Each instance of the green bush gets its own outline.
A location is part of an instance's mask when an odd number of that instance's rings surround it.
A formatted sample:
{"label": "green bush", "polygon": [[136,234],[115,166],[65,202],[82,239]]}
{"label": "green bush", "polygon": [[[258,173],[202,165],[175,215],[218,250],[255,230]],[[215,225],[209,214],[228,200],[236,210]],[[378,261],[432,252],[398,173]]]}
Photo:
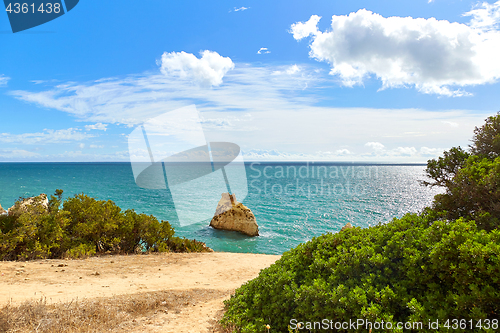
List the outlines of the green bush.
{"label": "green bush", "polygon": [[0,260],[28,260],[40,258],[85,257],[105,253],[136,253],[159,252],[200,252],[209,250],[202,243],[194,240],[182,239],[174,236],[174,230],[167,221],[159,221],[153,215],[139,214],[132,210],[123,211],[112,201],[97,200],[84,194],[79,194],[63,202],[62,198],[63,190],[56,190],[55,195],[51,196],[48,206],[44,206],[38,198],[27,204],[22,205],[23,197],[15,205],[15,213],[8,216],[0,216]]}
{"label": "green bush", "polygon": [[474,155],[468,158],[460,169],[453,178],[453,184],[448,187],[446,193],[437,195],[433,204],[433,208],[436,212],[440,212],[446,219],[456,219],[461,217],[473,220],[475,220],[479,228],[489,230],[498,228],[500,217],[500,157],[491,160],[487,158]]}
{"label": "green bush", "polygon": [[58,211],[52,214],[48,214],[46,209],[39,200],[35,200],[31,205],[28,205],[24,208],[18,211],[19,205],[24,199],[22,198],[16,203],[13,215],[0,217],[0,260],[27,260],[50,257],[53,254],[61,254],[60,248],[61,242],[64,236],[64,229],[68,222],[67,213]]}
{"label": "green bush", "polygon": [[212,251],[208,248],[207,248],[205,243],[199,241],[183,238],[173,236],[167,241],[167,245],[169,249],[173,252],[207,252]]}
{"label": "green bush", "polygon": [[[361,319],[372,322],[421,322],[425,324],[420,332],[437,332],[425,329],[428,322],[438,320],[443,324],[448,319],[482,320],[487,319],[498,319],[500,314],[500,233],[497,229],[489,233],[478,229],[473,221],[459,220],[434,222],[431,215],[408,215],[387,224],[364,229],[356,228],[333,234],[322,235],[283,254],[281,259],[260,273],[259,277],[243,285],[226,303],[227,310],[222,321],[225,326],[234,325],[244,332],[267,332],[265,325],[269,324],[274,332],[288,332],[291,318],[301,322],[320,322],[325,318],[337,322]],[[368,332],[366,326],[358,329],[332,330],[342,332]],[[442,327],[439,332],[448,331]]]}
{"label": "green bush", "polygon": [[446,192],[436,196],[432,208],[436,214],[436,218],[452,220],[462,218],[476,221],[478,228],[489,231],[499,227],[500,220],[500,113],[487,118],[483,126],[475,128],[469,153],[458,147],[452,148],[441,157],[428,161],[426,172],[431,181],[424,181],[423,185],[443,187]]}
{"label": "green bush", "polygon": [[82,243],[75,247],[68,249],[65,253],[65,257],[70,258],[84,258],[92,256],[96,254],[95,246],[88,244]]}
{"label": "green bush", "polygon": [[174,235],[174,230],[168,222],[163,221],[159,222],[153,215],[139,214],[132,210],[127,210],[124,214],[121,222],[119,226],[120,232],[123,236],[120,243],[120,248],[124,251],[129,253],[134,251],[153,252],[162,252],[169,251],[167,243]]}

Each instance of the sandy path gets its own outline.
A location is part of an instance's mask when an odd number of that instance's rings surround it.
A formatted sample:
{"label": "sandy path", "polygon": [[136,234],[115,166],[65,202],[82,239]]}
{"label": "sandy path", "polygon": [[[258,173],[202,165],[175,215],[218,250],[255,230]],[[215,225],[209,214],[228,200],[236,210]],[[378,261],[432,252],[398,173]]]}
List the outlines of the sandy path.
{"label": "sandy path", "polygon": [[270,255],[227,253],[173,253],[153,255],[107,256],[78,260],[42,260],[30,262],[0,262],[0,306],[8,304],[16,305],[28,300],[46,298],[48,304],[71,301],[77,299],[88,299],[168,290],[189,291],[194,289],[218,291],[217,295],[203,298],[203,301],[185,307],[173,313],[157,313],[134,324],[137,332],[207,332],[217,314],[223,307],[223,301],[228,298],[233,291],[247,281],[257,276],[260,270],[273,264],[280,256]]}
{"label": "sandy path", "polygon": [[228,253],[172,253],[157,255],[108,256],[77,260],[45,260],[30,262],[0,262],[0,306],[10,302],[17,304],[25,300],[46,297],[49,302],[65,302],[78,298],[110,297],[114,295],[131,294],[146,291],[204,289],[233,290],[248,280],[257,276],[261,269],[268,267],[281,256],[268,255]]}
{"label": "sandy path", "polygon": [[141,322],[137,323],[136,328],[129,330],[133,333],[141,333],[145,332],[156,333],[192,333],[196,332],[200,333],[211,332],[210,329],[213,325],[218,312],[223,308],[223,301],[229,297],[229,293],[227,296],[215,299],[183,309],[178,313],[156,314],[147,318],[142,318]]}

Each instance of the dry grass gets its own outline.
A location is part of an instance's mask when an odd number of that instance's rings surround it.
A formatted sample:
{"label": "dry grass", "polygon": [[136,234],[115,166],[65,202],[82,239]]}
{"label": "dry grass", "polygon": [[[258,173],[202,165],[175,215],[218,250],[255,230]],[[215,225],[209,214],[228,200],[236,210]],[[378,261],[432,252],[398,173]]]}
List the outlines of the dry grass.
{"label": "dry grass", "polygon": [[[149,320],[158,313],[179,313],[183,308],[208,300],[225,296],[227,292],[216,290],[194,290],[187,291],[168,291],[152,292],[106,298],[86,300],[75,300],[69,303],[48,304],[44,298],[37,301],[28,301],[19,306],[7,305],[0,309],[0,332],[40,332],[60,333],[89,332],[120,332],[137,330],[142,323]],[[215,320],[209,331],[216,332],[224,332]],[[219,317],[223,316],[221,311]]]}
{"label": "dry grass", "polygon": [[234,325],[232,325],[229,327],[223,327],[220,323],[221,320],[225,312],[225,308],[218,311],[215,319],[210,322],[211,326],[209,329],[210,332],[215,333],[231,333],[238,332],[238,331]]}

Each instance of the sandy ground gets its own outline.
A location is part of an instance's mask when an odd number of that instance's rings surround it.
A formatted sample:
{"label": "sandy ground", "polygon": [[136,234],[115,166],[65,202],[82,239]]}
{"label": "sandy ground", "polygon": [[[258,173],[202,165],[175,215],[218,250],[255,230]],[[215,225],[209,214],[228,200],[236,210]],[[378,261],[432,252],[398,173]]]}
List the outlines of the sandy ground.
{"label": "sandy ground", "polygon": [[273,264],[280,256],[270,255],[225,253],[216,252],[212,253],[172,253],[156,255],[106,256],[77,260],[44,260],[29,262],[0,262],[0,306],[8,304],[16,305],[28,300],[46,298],[47,303],[69,302],[73,300],[109,297],[167,290],[192,292],[204,294],[197,303],[172,313],[159,314],[144,321],[142,329],[148,325],[148,332],[207,332],[217,314],[223,307],[223,300],[227,299],[234,290],[247,281],[257,276],[260,270]]}

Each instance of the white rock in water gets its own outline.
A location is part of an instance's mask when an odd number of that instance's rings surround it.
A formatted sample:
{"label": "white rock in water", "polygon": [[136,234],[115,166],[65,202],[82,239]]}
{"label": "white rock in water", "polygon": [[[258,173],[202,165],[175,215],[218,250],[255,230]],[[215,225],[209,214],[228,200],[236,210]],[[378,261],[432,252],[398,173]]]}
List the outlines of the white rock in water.
{"label": "white rock in water", "polygon": [[228,193],[223,193],[221,199],[218,204],[215,214],[210,223],[210,226],[217,229],[240,232],[249,236],[258,236],[259,234],[258,227],[255,216],[250,209],[241,203],[237,202],[235,195],[231,195]]}

